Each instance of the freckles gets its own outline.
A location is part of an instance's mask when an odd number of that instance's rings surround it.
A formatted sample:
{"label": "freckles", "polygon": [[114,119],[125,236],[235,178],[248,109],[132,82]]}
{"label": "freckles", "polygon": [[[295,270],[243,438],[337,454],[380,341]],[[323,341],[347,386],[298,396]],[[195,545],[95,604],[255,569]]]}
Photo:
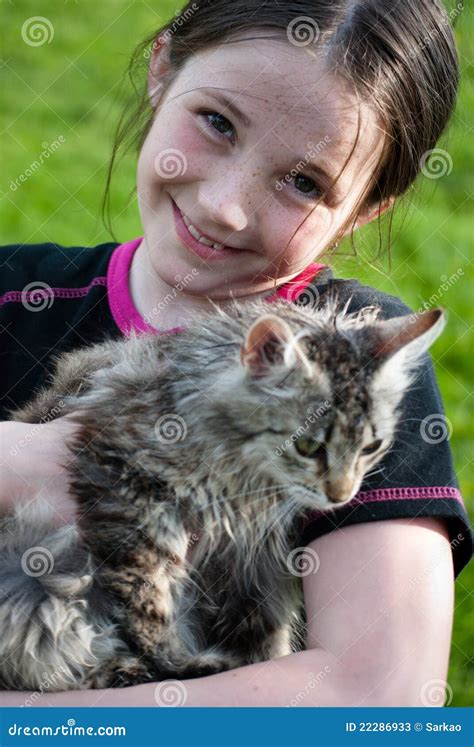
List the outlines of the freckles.
{"label": "freckles", "polygon": [[[306,264],[314,260],[316,252],[320,251],[329,231],[327,226],[328,222],[327,216],[318,215],[320,216],[313,216],[310,226],[306,223],[293,238],[290,244],[285,251],[285,243],[281,243],[280,257],[284,262],[286,266],[301,269],[301,264]],[[292,234],[288,234],[288,241]]]}
{"label": "freckles", "polygon": [[170,150],[176,150],[186,158],[196,156],[204,150],[203,136],[199,133],[195,124],[191,121],[187,115],[180,111],[176,113],[169,112],[169,116],[165,113],[159,113],[149,134],[146,142],[144,146],[147,155],[147,159],[152,161],[159,155],[165,151]]}
{"label": "freckles", "polygon": [[199,178],[208,162],[198,134],[189,128],[177,128],[173,130],[169,130],[161,136],[161,131],[157,130],[152,140],[148,142],[142,150],[140,158],[140,169],[147,181],[152,181],[156,183],[170,183],[192,178]]}
{"label": "freckles", "polygon": [[174,136],[172,140],[174,147],[180,150],[188,157],[197,156],[203,152],[204,148],[202,135],[196,131],[196,127],[191,125],[190,123],[183,122],[174,128]]}
{"label": "freckles", "polygon": [[287,247],[287,239],[279,233],[275,233],[275,241],[272,250],[273,257],[272,260],[279,268],[280,274],[284,274],[288,272],[292,272],[295,267],[301,264],[303,252],[301,245],[297,244],[293,241]]}

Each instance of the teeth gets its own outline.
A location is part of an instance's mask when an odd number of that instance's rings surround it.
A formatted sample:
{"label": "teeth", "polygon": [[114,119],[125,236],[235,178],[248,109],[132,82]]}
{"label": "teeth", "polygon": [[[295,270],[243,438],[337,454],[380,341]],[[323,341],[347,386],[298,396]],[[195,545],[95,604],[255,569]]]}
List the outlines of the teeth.
{"label": "teeth", "polygon": [[[200,237],[199,239],[198,237],[199,242],[207,246],[213,247],[214,246],[214,242],[204,237]],[[198,236],[199,238],[199,233]]]}
{"label": "teeth", "polygon": [[198,240],[200,239],[200,235],[199,233],[192,224],[188,224],[188,229],[191,234],[192,235]]}
{"label": "teeth", "polygon": [[207,246],[212,247],[217,250],[224,248],[224,244],[214,242],[211,240],[201,236],[197,230],[190,222],[187,217],[183,215],[183,219],[189,231],[193,237],[201,243]]}

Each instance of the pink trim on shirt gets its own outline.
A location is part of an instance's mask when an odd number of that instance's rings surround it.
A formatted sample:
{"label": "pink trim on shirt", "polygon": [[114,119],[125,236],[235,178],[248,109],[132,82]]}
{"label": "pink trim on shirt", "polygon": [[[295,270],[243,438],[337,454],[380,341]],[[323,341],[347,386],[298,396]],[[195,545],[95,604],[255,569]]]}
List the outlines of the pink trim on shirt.
{"label": "pink trim on shirt", "polygon": [[87,286],[80,288],[53,288],[38,281],[37,287],[29,291],[9,291],[0,296],[0,306],[9,302],[21,302],[38,303],[39,300],[47,298],[80,298],[86,296],[92,287],[100,285],[107,286],[107,277],[95,277]]}
{"label": "pink trim on shirt", "polygon": [[[138,311],[134,303],[130,292],[129,281],[130,268],[134,253],[144,237],[140,237],[116,247],[110,259],[107,274],[107,287],[109,304],[112,315],[118,327],[124,335],[129,335],[132,328],[138,332],[147,332],[157,334],[181,332],[185,327],[177,327],[162,331],[148,324]],[[275,293],[265,299],[271,303],[279,298],[293,302],[307,286],[315,276],[326,265],[311,263],[297,276],[277,289]]]}
{"label": "pink trim on shirt", "polygon": [[[465,508],[462,496],[458,489],[449,486],[443,487],[436,487],[413,487],[385,488],[359,492],[352,500],[347,503],[347,507],[354,507],[358,505],[382,501],[406,500],[433,499],[451,499],[458,500],[463,508]],[[326,512],[317,510],[313,512],[308,516],[303,525],[304,527],[308,524],[325,515]]]}
{"label": "pink trim on shirt", "polygon": [[142,237],[119,245],[114,251],[109,262],[107,273],[107,294],[112,315],[120,331],[125,335],[129,335],[132,328],[139,332],[157,333],[158,331],[144,320],[133,303],[129,287],[129,272],[134,253],[142,241]]}
{"label": "pink trim on shirt", "polygon": [[[326,268],[325,264],[310,263],[305,269],[294,278],[278,288],[275,294],[266,298],[266,301],[272,302],[280,298],[294,303],[297,299],[321,270]],[[307,292],[308,299],[311,301],[317,301],[318,293],[316,289],[309,288]]]}

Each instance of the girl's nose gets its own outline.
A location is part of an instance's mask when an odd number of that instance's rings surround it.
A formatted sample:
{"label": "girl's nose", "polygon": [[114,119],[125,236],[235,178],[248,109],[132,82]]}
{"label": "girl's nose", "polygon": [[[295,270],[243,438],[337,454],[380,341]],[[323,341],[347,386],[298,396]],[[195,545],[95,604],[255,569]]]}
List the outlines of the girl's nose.
{"label": "girl's nose", "polygon": [[227,169],[223,174],[220,170],[218,174],[211,172],[207,180],[201,182],[199,192],[199,200],[201,207],[200,214],[208,216],[209,222],[222,226],[224,230],[241,232],[246,229],[250,230],[255,220],[255,212],[258,207],[259,201],[258,194],[260,194],[258,169],[249,161]]}
{"label": "girl's nose", "polygon": [[221,226],[223,230],[232,231],[242,231],[248,226],[248,218],[239,198],[233,194],[223,190],[221,188],[206,190],[204,187],[199,197],[199,202],[201,206],[200,214],[207,216],[209,224],[217,226]]}

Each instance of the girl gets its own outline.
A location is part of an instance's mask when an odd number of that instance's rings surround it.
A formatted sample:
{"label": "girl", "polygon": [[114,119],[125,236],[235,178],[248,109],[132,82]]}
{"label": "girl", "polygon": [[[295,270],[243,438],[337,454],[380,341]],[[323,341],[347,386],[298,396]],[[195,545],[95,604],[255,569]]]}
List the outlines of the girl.
{"label": "girl", "polygon": [[[110,243],[91,248],[28,244],[4,247],[2,323],[8,334],[8,368],[4,379],[4,420],[45,381],[53,353],[136,330],[178,334],[187,321],[216,304],[280,296],[290,301],[320,303],[329,292],[352,311],[374,303],[386,318],[409,312],[400,300],[358,283],[334,278],[328,267],[314,261],[357,228],[379,217],[408,189],[446,125],[455,101],[459,68],[446,11],[434,0],[390,2],[386,0],[308,0],[256,3],[250,0],[188,2],[180,15],[137,48],[132,65],[148,67],[147,85],[136,112],[120,123],[117,145],[135,132],[139,148],[137,191],[144,236],[122,244]],[[194,706],[373,705],[429,705],[434,684],[446,681],[453,608],[453,580],[470,558],[472,541],[447,442],[429,437],[430,421],[444,412],[429,359],[407,401],[403,431],[378,473],[367,479],[359,495],[336,513],[310,517],[300,542],[313,569],[302,575],[307,622],[306,650],[279,659],[180,683],[178,704]],[[23,486],[24,502],[46,491],[56,508],[58,522],[72,522],[75,513],[62,466],[67,454],[63,439],[73,430],[67,419],[48,413],[40,428],[44,439],[30,439],[23,423],[3,422],[7,478],[4,483],[3,504]],[[37,696],[31,702],[43,705],[166,705],[166,684]],[[3,694],[4,705],[24,703],[27,694]]]}

